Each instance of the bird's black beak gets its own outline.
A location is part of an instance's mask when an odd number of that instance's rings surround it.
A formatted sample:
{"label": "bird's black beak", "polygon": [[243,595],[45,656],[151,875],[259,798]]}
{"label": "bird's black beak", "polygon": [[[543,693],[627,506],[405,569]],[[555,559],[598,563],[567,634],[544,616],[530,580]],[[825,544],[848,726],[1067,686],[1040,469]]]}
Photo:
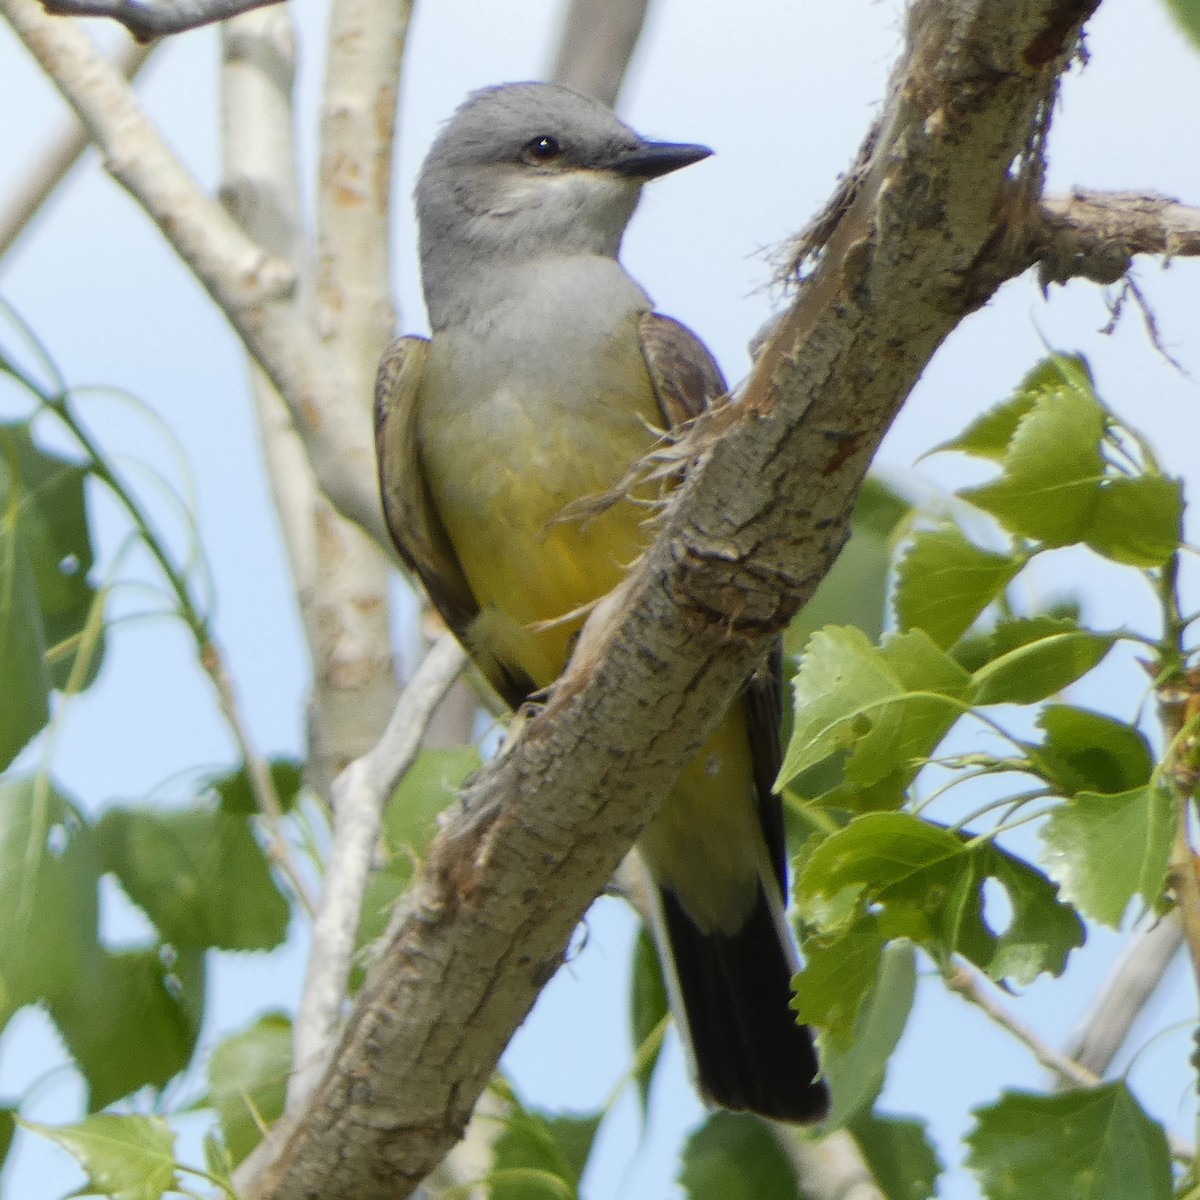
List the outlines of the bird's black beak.
{"label": "bird's black beak", "polygon": [[702,145],[646,141],[635,147],[620,152],[601,166],[633,179],[645,182],[707,158],[713,153],[711,149]]}

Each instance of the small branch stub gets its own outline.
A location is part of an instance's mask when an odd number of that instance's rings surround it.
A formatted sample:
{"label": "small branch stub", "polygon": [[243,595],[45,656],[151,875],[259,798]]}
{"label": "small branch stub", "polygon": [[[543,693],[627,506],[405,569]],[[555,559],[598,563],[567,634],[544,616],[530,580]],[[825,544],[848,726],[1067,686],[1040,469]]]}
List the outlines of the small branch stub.
{"label": "small branch stub", "polygon": [[1042,286],[1082,277],[1104,285],[1114,283],[1126,273],[1135,254],[1149,254],[1165,258],[1200,255],[1200,209],[1157,194],[1120,192],[1104,193],[1075,189],[1070,195],[1044,198],[1039,207],[1040,226],[1033,249]]}

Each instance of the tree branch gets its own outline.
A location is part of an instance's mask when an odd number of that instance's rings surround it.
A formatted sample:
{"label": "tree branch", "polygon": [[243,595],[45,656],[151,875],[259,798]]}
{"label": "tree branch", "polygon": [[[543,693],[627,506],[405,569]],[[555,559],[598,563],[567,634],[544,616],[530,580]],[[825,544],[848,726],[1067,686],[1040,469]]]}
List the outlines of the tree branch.
{"label": "tree branch", "polygon": [[777,1125],[773,1131],[794,1169],[799,1194],[809,1200],[887,1200],[874,1179],[857,1143],[848,1131],[840,1128],[816,1142],[798,1135],[795,1130]]}
{"label": "tree branch", "polygon": [[1134,254],[1148,254],[1168,258],[1200,255],[1200,208],[1187,206],[1166,197],[1151,194],[1091,192],[1076,188],[1069,196],[1044,198],[1039,206],[1040,232],[1033,235],[1032,246],[1043,286],[1080,276],[1106,285],[1117,281],[1129,270]]}
{"label": "tree branch", "polygon": [[352,763],[333,781],[332,796],[334,816],[332,846],[326,865],[324,885],[315,917],[304,987],[294,1024],[294,1068],[288,1085],[288,1107],[293,1111],[316,1085],[331,1053],[346,987],[369,871],[378,840],[383,806],[414,760],[433,712],[466,663],[465,653],[451,634],[446,633],[431,647],[399,699],[380,741],[366,754]]}
{"label": "tree branch", "polygon": [[1134,1022],[1155,991],[1183,943],[1182,929],[1175,913],[1170,913],[1140,934],[1122,958],[1090,1011],[1064,1046],[1064,1053],[1096,1076],[1103,1076],[1126,1039]]}
{"label": "tree branch", "polygon": [[375,482],[374,454],[368,423],[344,401],[345,381],[293,300],[296,280],[290,267],[252,242],[218,203],[204,193],[171,152],[139,108],[125,80],[94,48],[76,22],[46,16],[34,0],[0,0],[0,11],[67,100],[103,154],[107,169],[145,210],[213,298],[288,405],[325,494],[342,514],[360,525],[381,545],[389,545]]}
{"label": "tree branch", "polygon": [[593,96],[614,107],[644,23],[648,0],[570,0],[565,13],[558,51],[551,78],[555,82]]}
{"label": "tree branch", "polygon": [[233,17],[258,8],[281,3],[281,0],[42,0],[47,13],[60,16],[109,18],[125,26],[137,40],[144,43],[156,38],[174,34]]}
{"label": "tree branch", "polygon": [[393,918],[387,943],[361,991],[337,1054],[300,1118],[277,1126],[262,1156],[271,1160],[246,1190],[255,1199],[406,1197],[458,1137],[505,1044],[558,964],[577,919],[607,880],[679,770],[714,726],[767,646],[816,586],[844,540],[854,495],[883,432],[941,340],[1028,261],[1027,233],[1041,182],[1040,150],[1058,82],[1095,0],[918,0],[910,14],[906,55],[894,73],[883,117],[863,156],[860,184],[835,221],[795,302],[768,341],[743,399],[700,425],[689,444],[699,461],[664,521],[658,538],[623,588],[599,607],[566,674],[511,748],[473,782]]}
{"label": "tree branch", "polygon": [[[339,411],[347,425],[353,423],[356,444],[373,444],[371,403],[376,365],[395,331],[390,292],[390,216],[394,125],[401,63],[411,7],[411,0],[335,0],[331,8],[320,122],[316,217],[315,323],[322,342],[337,363],[344,385]],[[389,561],[379,546],[322,504],[317,508],[316,569],[312,599],[315,612],[314,687],[310,709],[308,775],[325,792],[336,774],[376,743],[395,704],[395,678],[390,649]]]}
{"label": "tree branch", "polygon": [[[78,122],[68,116],[63,128],[49,138],[40,160],[31,169],[0,209],[0,259],[4,256],[78,160],[90,143],[89,135]],[[135,79],[155,48],[126,40],[113,56],[113,65],[127,80]]]}
{"label": "tree branch", "polygon": [[1028,1048],[1042,1065],[1072,1087],[1094,1087],[1102,1082],[1099,1075],[1067,1055],[1058,1051],[996,1001],[984,986],[982,977],[978,971],[960,962],[946,975],[947,986],[981,1009],[992,1021],[1012,1034]]}
{"label": "tree branch", "polygon": [[[221,202],[237,223],[259,246],[290,265],[297,279],[296,305],[306,313],[311,306],[311,257],[304,237],[294,127],[295,37],[286,5],[241,15],[221,26],[222,58],[220,101],[222,169]],[[281,531],[310,656],[314,659],[318,635],[315,607],[317,544],[315,515],[320,489],[285,402],[252,358],[250,378],[266,472]]]}

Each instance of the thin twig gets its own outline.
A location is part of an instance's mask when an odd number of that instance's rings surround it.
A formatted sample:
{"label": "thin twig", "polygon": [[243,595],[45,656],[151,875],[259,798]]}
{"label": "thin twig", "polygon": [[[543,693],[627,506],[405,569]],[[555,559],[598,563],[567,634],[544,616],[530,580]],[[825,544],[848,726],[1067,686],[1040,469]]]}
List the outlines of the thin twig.
{"label": "thin twig", "polygon": [[1092,1008],[1064,1046],[1064,1054],[1098,1076],[1103,1076],[1124,1043],[1135,1021],[1155,991],[1182,944],[1183,936],[1176,914],[1172,913],[1139,934],[1118,963]]}
{"label": "thin twig", "polygon": [[266,759],[255,748],[240,710],[231,678],[218,648],[210,639],[200,644],[200,661],[214,687],[220,709],[233,735],[244,763],[252,794],[268,831],[266,850],[268,856],[286,878],[298,901],[310,917],[315,911],[315,900],[295,860],[283,829],[283,808]]}
{"label": "thin twig", "polygon": [[946,975],[947,986],[981,1009],[996,1023],[1011,1033],[1030,1049],[1039,1062],[1071,1085],[1079,1087],[1096,1087],[1103,1081],[1098,1075],[1054,1048],[997,1001],[984,986],[982,974],[960,960]]}
{"label": "thin twig", "polygon": [[1168,875],[1175,894],[1182,928],[1199,994],[1200,990],[1200,882],[1197,878],[1197,864],[1191,844],[1189,827],[1190,803],[1186,801],[1180,805]]}
{"label": "thin twig", "polygon": [[90,473],[107,488],[128,516],[137,535],[160,570],[174,600],[177,613],[194,640],[200,664],[212,682],[219,705],[242,756],[253,796],[267,827],[267,853],[291,885],[299,902],[311,913],[314,904],[282,829],[282,807],[266,760],[256,751],[244,720],[220,649],[212,638],[208,618],[194,603],[186,575],[177,567],[132,492],[87,428],[77,419],[66,395],[51,395],[39,390],[31,381],[25,381],[70,432],[87,456]]}
{"label": "thin twig", "polygon": [[1156,316],[1150,302],[1136,282],[1131,271],[1120,280],[1120,287],[1115,297],[1108,301],[1110,319],[1101,329],[1102,334],[1111,335],[1116,329],[1127,298],[1132,297],[1141,315],[1146,333],[1152,345],[1162,358],[1181,374],[1187,373],[1184,367],[1167,349],[1161,337]]}
{"label": "thin twig", "polygon": [[[1085,1066],[1054,1049],[1032,1030],[1001,1005],[983,985],[983,976],[960,959],[945,977],[948,987],[983,1010],[985,1014],[1027,1046],[1042,1065],[1061,1078],[1071,1087],[1090,1088],[1099,1086],[1105,1081]],[[1191,1162],[1196,1157],[1196,1148],[1168,1131],[1167,1136],[1172,1157]]]}
{"label": "thin twig", "polygon": [[[84,128],[75,120],[68,118],[63,127],[49,138],[40,161],[35,163],[0,209],[0,259],[5,255],[90,144],[90,139]],[[114,65],[127,79],[134,80],[156,47],[126,40],[113,56]]]}
{"label": "thin twig", "polygon": [[325,874],[325,884],[315,916],[304,987],[294,1025],[295,1066],[288,1087],[288,1111],[295,1111],[306,1099],[322,1072],[333,1046],[372,856],[377,842],[383,805],[415,758],[431,715],[465,664],[465,652],[448,632],[430,649],[400,697],[379,743],[369,752],[352,763],[333,782],[334,817],[333,840]]}
{"label": "thin twig", "polygon": [[153,39],[178,33],[230,18],[251,10],[281,2],[281,0],[42,0],[47,12],[59,16],[110,18],[126,27],[137,40],[144,43]]}
{"label": "thin twig", "polygon": [[[286,8],[243,14],[222,25],[221,126],[222,168],[221,200],[239,225],[269,252],[290,263],[299,278],[304,257],[300,234],[300,204],[293,128],[294,36]],[[297,569],[312,541],[311,525],[317,487],[282,400],[251,358],[251,378],[265,460],[300,601],[302,617],[308,617],[306,579]],[[312,899],[305,895],[305,907],[310,918],[316,909]],[[307,539],[296,531],[307,526]]]}
{"label": "thin twig", "polygon": [[1186,627],[1178,601],[1179,556],[1176,552],[1159,572],[1157,584],[1164,626],[1156,667],[1158,710],[1166,744],[1164,773],[1178,800],[1178,812],[1168,874],[1197,986],[1200,995],[1200,881],[1190,835],[1191,805],[1200,776],[1196,728],[1200,720],[1200,679],[1195,668],[1186,669],[1185,637]]}
{"label": "thin twig", "polygon": [[[309,308],[311,264],[302,226],[302,206],[297,161],[293,94],[296,69],[296,40],[287,6],[247,13],[221,25],[222,63],[220,82],[222,179],[219,193],[225,207],[242,228],[265,250],[290,264],[297,277],[296,305],[304,312]],[[264,462],[310,654],[318,641],[313,601],[317,532],[313,519],[320,490],[287,407],[269,379],[250,359],[250,377]]]}

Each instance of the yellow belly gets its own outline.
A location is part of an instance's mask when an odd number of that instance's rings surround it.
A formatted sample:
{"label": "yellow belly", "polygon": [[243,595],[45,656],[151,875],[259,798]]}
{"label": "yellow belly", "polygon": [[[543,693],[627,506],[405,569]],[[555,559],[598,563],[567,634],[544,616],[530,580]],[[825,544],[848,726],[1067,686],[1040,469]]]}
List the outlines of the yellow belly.
{"label": "yellow belly", "polygon": [[650,541],[646,489],[587,519],[560,520],[567,504],[607,492],[621,482],[631,464],[652,446],[657,403],[634,336],[621,356],[608,353],[600,365],[616,385],[573,396],[550,390],[545,380],[496,379],[480,396],[480,380],[460,377],[433,343],[421,401],[419,432],[422,460],[431,496],[482,611],[471,633],[472,648],[483,660],[493,656],[517,668],[541,688],[549,685],[562,671],[585,614],[570,617],[611,590]]}
{"label": "yellow belly", "polygon": [[[662,422],[636,337],[629,337],[625,357],[604,362],[606,377],[625,380],[625,388],[572,397],[519,389],[509,375],[481,398],[476,381],[458,379],[433,340],[418,420],[422,460],[431,496],[482,611],[469,632],[470,648],[486,675],[492,662],[515,667],[538,687],[548,687],[562,672],[589,605],[611,591],[652,539],[646,489],[585,520],[558,520],[566,504],[612,490],[655,441],[648,427]],[[770,874],[757,814],[744,704],[738,703],[691,763],[643,835],[639,848],[657,882],[672,889],[698,926],[733,933],[755,902],[759,874]],[[464,389],[473,389],[475,403],[463,403]]]}

